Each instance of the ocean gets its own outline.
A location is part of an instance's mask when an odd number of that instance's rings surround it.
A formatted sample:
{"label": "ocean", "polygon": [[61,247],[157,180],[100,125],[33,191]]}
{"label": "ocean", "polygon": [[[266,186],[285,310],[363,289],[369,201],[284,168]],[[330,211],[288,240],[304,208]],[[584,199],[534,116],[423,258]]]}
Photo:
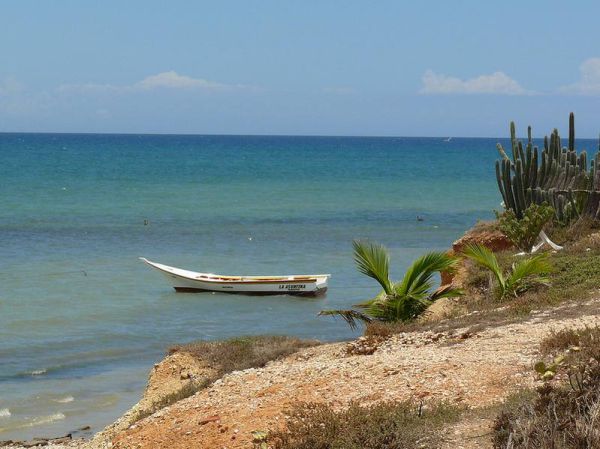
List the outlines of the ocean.
{"label": "ocean", "polygon": [[[111,422],[139,399],[152,365],[161,359],[170,345],[201,339],[217,339],[249,334],[283,334],[333,341],[357,336],[342,321],[316,315],[323,308],[345,308],[379,293],[376,282],[357,273],[352,261],[352,239],[361,238],[381,242],[390,249],[392,278],[399,279],[412,260],[428,250],[445,249],[479,219],[489,219],[500,205],[494,173],[496,139],[326,137],[36,134],[0,134],[0,440],[60,435],[89,425],[94,432]],[[138,256],[191,270],[230,274],[332,273],[327,295],[317,298],[175,293],[160,275],[139,261]]]}

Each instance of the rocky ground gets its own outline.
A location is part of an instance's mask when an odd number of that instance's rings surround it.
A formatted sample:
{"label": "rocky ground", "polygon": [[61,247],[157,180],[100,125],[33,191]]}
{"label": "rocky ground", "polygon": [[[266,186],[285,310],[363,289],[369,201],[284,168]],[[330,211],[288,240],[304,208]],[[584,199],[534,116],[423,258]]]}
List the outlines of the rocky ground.
{"label": "rocky ground", "polygon": [[[269,363],[266,367],[231,373],[199,392],[131,425],[127,422],[95,439],[88,447],[141,448],[252,448],[252,431],[272,429],[284,423],[286,409],[297,401],[329,402],[342,408],[352,401],[363,403],[390,399],[443,400],[462,405],[471,410],[461,422],[447,430],[445,448],[489,448],[491,418],[484,413],[479,416],[476,412],[501,402],[506,396],[520,387],[533,385],[536,381],[532,373],[532,365],[536,360],[539,342],[552,329],[597,324],[600,311],[600,299],[586,303],[561,307],[551,311],[535,313],[522,322],[476,331],[464,329],[448,333],[421,332],[398,335],[376,345],[366,339],[351,343],[329,344],[303,350],[285,359]],[[188,375],[187,367],[175,367],[173,377],[180,379]]]}

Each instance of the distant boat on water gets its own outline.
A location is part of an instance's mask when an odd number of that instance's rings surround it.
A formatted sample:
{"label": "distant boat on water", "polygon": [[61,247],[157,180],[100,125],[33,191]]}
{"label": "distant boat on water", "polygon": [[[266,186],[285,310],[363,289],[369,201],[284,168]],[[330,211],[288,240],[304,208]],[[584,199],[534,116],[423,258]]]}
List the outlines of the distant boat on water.
{"label": "distant boat on water", "polygon": [[169,281],[175,290],[179,292],[214,292],[261,295],[292,295],[315,296],[325,292],[330,274],[308,275],[262,276],[225,276],[209,273],[195,272],[165,265],[140,257],[142,261],[161,272]]}

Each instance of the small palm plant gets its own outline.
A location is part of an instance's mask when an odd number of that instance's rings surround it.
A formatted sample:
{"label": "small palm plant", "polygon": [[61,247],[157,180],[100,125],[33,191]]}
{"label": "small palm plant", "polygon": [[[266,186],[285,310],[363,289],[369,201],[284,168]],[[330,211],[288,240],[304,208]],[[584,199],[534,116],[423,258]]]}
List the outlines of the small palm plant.
{"label": "small palm plant", "polygon": [[494,253],[483,245],[477,244],[471,244],[466,246],[463,252],[464,256],[489,270],[496,282],[496,295],[497,299],[501,300],[511,296],[516,297],[533,286],[542,284],[549,285],[549,280],[546,275],[551,271],[551,267],[547,259],[547,254],[540,254],[515,262],[508,273],[503,272]]}
{"label": "small palm plant", "polygon": [[342,310],[327,310],[320,312],[320,315],[328,315],[341,316],[354,329],[358,321],[369,322],[374,320],[386,322],[410,321],[422,314],[435,301],[442,298],[459,296],[463,293],[449,285],[442,286],[433,291],[434,281],[434,275],[441,272],[450,272],[454,270],[457,259],[443,252],[430,252],[416,260],[409,268],[401,282],[393,283],[389,277],[389,255],[387,249],[383,246],[378,244],[359,241],[353,241],[354,257],[358,270],[362,273],[374,279],[379,283],[383,290],[377,297],[356,305],[356,309]]}

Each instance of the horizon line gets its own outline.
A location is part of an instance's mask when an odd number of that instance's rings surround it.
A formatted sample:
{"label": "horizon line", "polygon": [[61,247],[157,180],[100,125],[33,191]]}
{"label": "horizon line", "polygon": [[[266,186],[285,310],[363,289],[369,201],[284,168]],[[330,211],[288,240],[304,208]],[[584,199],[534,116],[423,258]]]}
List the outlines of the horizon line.
{"label": "horizon line", "polygon": [[[339,134],[271,134],[251,133],[247,134],[225,133],[203,133],[141,132],[72,132],[50,131],[0,131],[0,135],[19,134],[44,135],[96,135],[100,136],[105,135],[140,136],[186,136],[209,137],[304,137],[327,138],[412,138],[416,139],[420,138],[443,139],[510,139],[510,136],[501,137],[497,136],[460,136],[438,135],[433,136],[415,135],[373,135],[366,134],[362,135],[354,134],[349,134],[345,135]],[[599,136],[593,137],[576,137],[576,140],[600,140]],[[539,137],[533,137],[534,140],[543,140],[546,135]],[[526,140],[526,136],[517,138]]]}

